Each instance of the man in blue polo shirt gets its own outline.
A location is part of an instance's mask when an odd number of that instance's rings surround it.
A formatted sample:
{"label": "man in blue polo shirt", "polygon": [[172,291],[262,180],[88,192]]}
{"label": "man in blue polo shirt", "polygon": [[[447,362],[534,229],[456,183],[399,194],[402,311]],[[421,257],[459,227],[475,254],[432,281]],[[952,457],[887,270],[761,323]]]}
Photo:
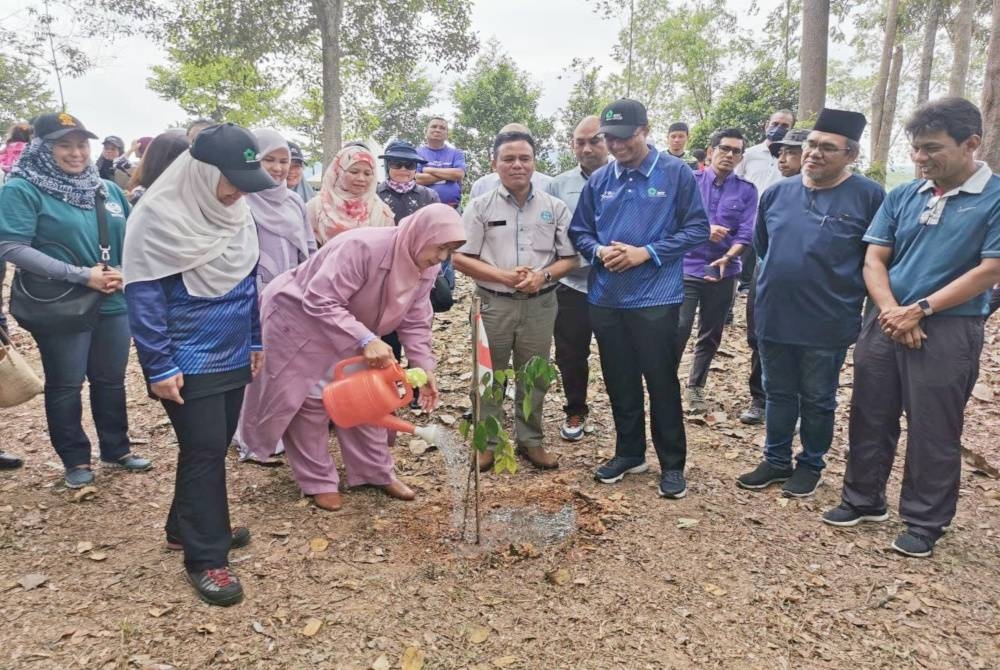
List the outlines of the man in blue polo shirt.
{"label": "man in blue polo shirt", "polygon": [[[803,497],[813,495],[820,481],[825,455],[832,443],[839,373],[849,347],[859,335],[865,288],[861,273],[865,254],[863,236],[885,196],[882,186],[849,170],[859,151],[858,141],[866,124],[865,116],[856,112],[823,108],[803,145],[802,176],[785,178],[766,189],[760,201],[754,243],[761,260],[754,313],[766,395],[764,459],[755,470],[737,478],[738,486],[755,491],[783,481],[784,496]],[[800,413],[802,450],[792,468],[792,443]]]}
{"label": "man in blue polo shirt", "polygon": [[569,229],[574,246],[592,265],[588,294],[591,323],[598,342],[605,384],[612,407],[616,430],[616,455],[599,468],[594,476],[603,483],[615,483],[627,474],[647,471],[643,378],[649,393],[652,439],[661,467],[660,496],[681,499],[686,493],[685,467],[686,445],[677,368],[676,342],[680,305],[684,299],[682,262],[684,254],[709,238],[709,222],[691,170],[683,162],[646,144],[649,131],[645,106],[634,100],[621,98],[602,110],[600,130],[615,161],[594,171],[583,189]]}
{"label": "man in blue polo shirt", "polygon": [[823,514],[825,523],[850,527],[862,521],[888,520],[885,491],[900,435],[900,415],[907,415],[906,461],[898,509],[907,529],[892,542],[892,549],[909,557],[927,557],[956,512],[961,472],[961,439],[965,407],[977,378],[991,287],[1000,280],[1000,177],[973,157],[982,140],[982,116],[973,103],[961,98],[946,98],[924,104],[906,123],[913,159],[923,177],[891,191],[863,239],[868,242],[864,278],[875,309],[867,317],[854,354],[855,370],[849,429],[850,450],[840,506]]}

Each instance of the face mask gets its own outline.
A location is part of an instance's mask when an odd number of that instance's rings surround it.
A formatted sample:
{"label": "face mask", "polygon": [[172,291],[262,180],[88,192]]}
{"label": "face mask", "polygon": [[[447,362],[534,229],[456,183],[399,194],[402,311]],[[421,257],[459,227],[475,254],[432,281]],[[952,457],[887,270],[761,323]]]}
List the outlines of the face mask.
{"label": "face mask", "polygon": [[766,131],[766,138],[771,142],[781,141],[789,130],[782,126],[769,126]]}

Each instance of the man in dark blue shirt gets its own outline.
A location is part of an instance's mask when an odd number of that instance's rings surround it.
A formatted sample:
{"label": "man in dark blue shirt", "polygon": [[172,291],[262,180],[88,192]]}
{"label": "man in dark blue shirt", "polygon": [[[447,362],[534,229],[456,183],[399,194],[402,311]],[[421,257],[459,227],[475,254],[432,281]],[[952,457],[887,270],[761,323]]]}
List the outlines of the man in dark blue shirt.
{"label": "man in dark blue shirt", "polygon": [[888,517],[885,491],[900,435],[900,415],[907,415],[906,465],[900,494],[899,513],[907,528],[891,543],[894,550],[910,557],[927,557],[955,514],[961,478],[961,440],[965,407],[977,379],[991,286],[1000,280],[1000,177],[975,158],[983,130],[981,113],[971,102],[961,98],[945,98],[922,105],[904,126],[912,144],[912,156],[923,177],[891,191],[863,239],[869,243],[863,276],[876,309],[868,314],[854,353],[855,371],[849,430],[850,448],[841,505],[823,514],[823,521],[834,526],[852,526],[862,521],[886,521]]}
{"label": "man in dark blue shirt", "polygon": [[578,251],[592,264],[588,294],[591,321],[598,343],[603,374],[614,417],[617,435],[615,456],[598,469],[595,478],[604,483],[618,482],[627,474],[647,471],[643,378],[649,393],[652,439],[661,467],[660,496],[680,499],[687,493],[684,472],[686,449],[678,375],[678,353],[672,343],[676,341],[680,306],[684,298],[682,262],[685,253],[708,240],[709,224],[693,174],[684,162],[656,150],[646,143],[649,130],[645,107],[635,100],[621,99],[603,109],[600,130],[615,161],[595,171],[584,187],[570,226],[570,237]]}
{"label": "man in dark blue shirt", "polygon": [[[795,497],[812,496],[820,481],[825,455],[832,443],[839,373],[849,347],[859,335],[865,288],[861,273],[866,248],[862,238],[884,197],[882,186],[849,170],[859,151],[858,140],[867,122],[863,114],[824,108],[803,145],[802,175],[783,179],[765,190],[760,202],[754,243],[761,260],[755,305],[756,329],[766,395],[764,459],[754,471],[740,476],[736,482],[744,489],[761,490],[773,483],[784,482],[783,495]],[[802,451],[792,469],[792,442],[800,412]]]}

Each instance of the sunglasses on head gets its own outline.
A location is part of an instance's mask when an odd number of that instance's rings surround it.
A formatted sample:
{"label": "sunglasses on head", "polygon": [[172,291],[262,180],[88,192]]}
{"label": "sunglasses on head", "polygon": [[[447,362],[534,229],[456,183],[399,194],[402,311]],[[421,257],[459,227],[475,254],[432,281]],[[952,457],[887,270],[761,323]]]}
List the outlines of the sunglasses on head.
{"label": "sunglasses on head", "polygon": [[413,170],[416,168],[416,163],[412,161],[389,161],[389,165],[390,169],[394,169]]}

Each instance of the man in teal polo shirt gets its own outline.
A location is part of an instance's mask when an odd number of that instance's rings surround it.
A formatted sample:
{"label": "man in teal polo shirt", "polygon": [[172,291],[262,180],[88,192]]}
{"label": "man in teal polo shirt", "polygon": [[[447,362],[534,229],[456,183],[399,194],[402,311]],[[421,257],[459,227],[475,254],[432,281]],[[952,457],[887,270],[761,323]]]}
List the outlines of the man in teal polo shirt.
{"label": "man in teal polo shirt", "polygon": [[982,140],[982,116],[973,103],[961,98],[945,98],[925,104],[906,123],[913,158],[923,177],[890,192],[863,239],[869,243],[864,268],[865,283],[876,309],[866,319],[855,350],[854,388],[849,429],[850,450],[840,506],[822,515],[827,524],[850,527],[862,521],[888,520],[885,491],[900,434],[900,415],[907,415],[906,462],[900,497],[900,515],[907,528],[891,543],[894,550],[909,557],[927,557],[955,514],[961,474],[961,443],[964,409],[977,378],[991,287],[1000,280],[1000,177],[973,157]]}

